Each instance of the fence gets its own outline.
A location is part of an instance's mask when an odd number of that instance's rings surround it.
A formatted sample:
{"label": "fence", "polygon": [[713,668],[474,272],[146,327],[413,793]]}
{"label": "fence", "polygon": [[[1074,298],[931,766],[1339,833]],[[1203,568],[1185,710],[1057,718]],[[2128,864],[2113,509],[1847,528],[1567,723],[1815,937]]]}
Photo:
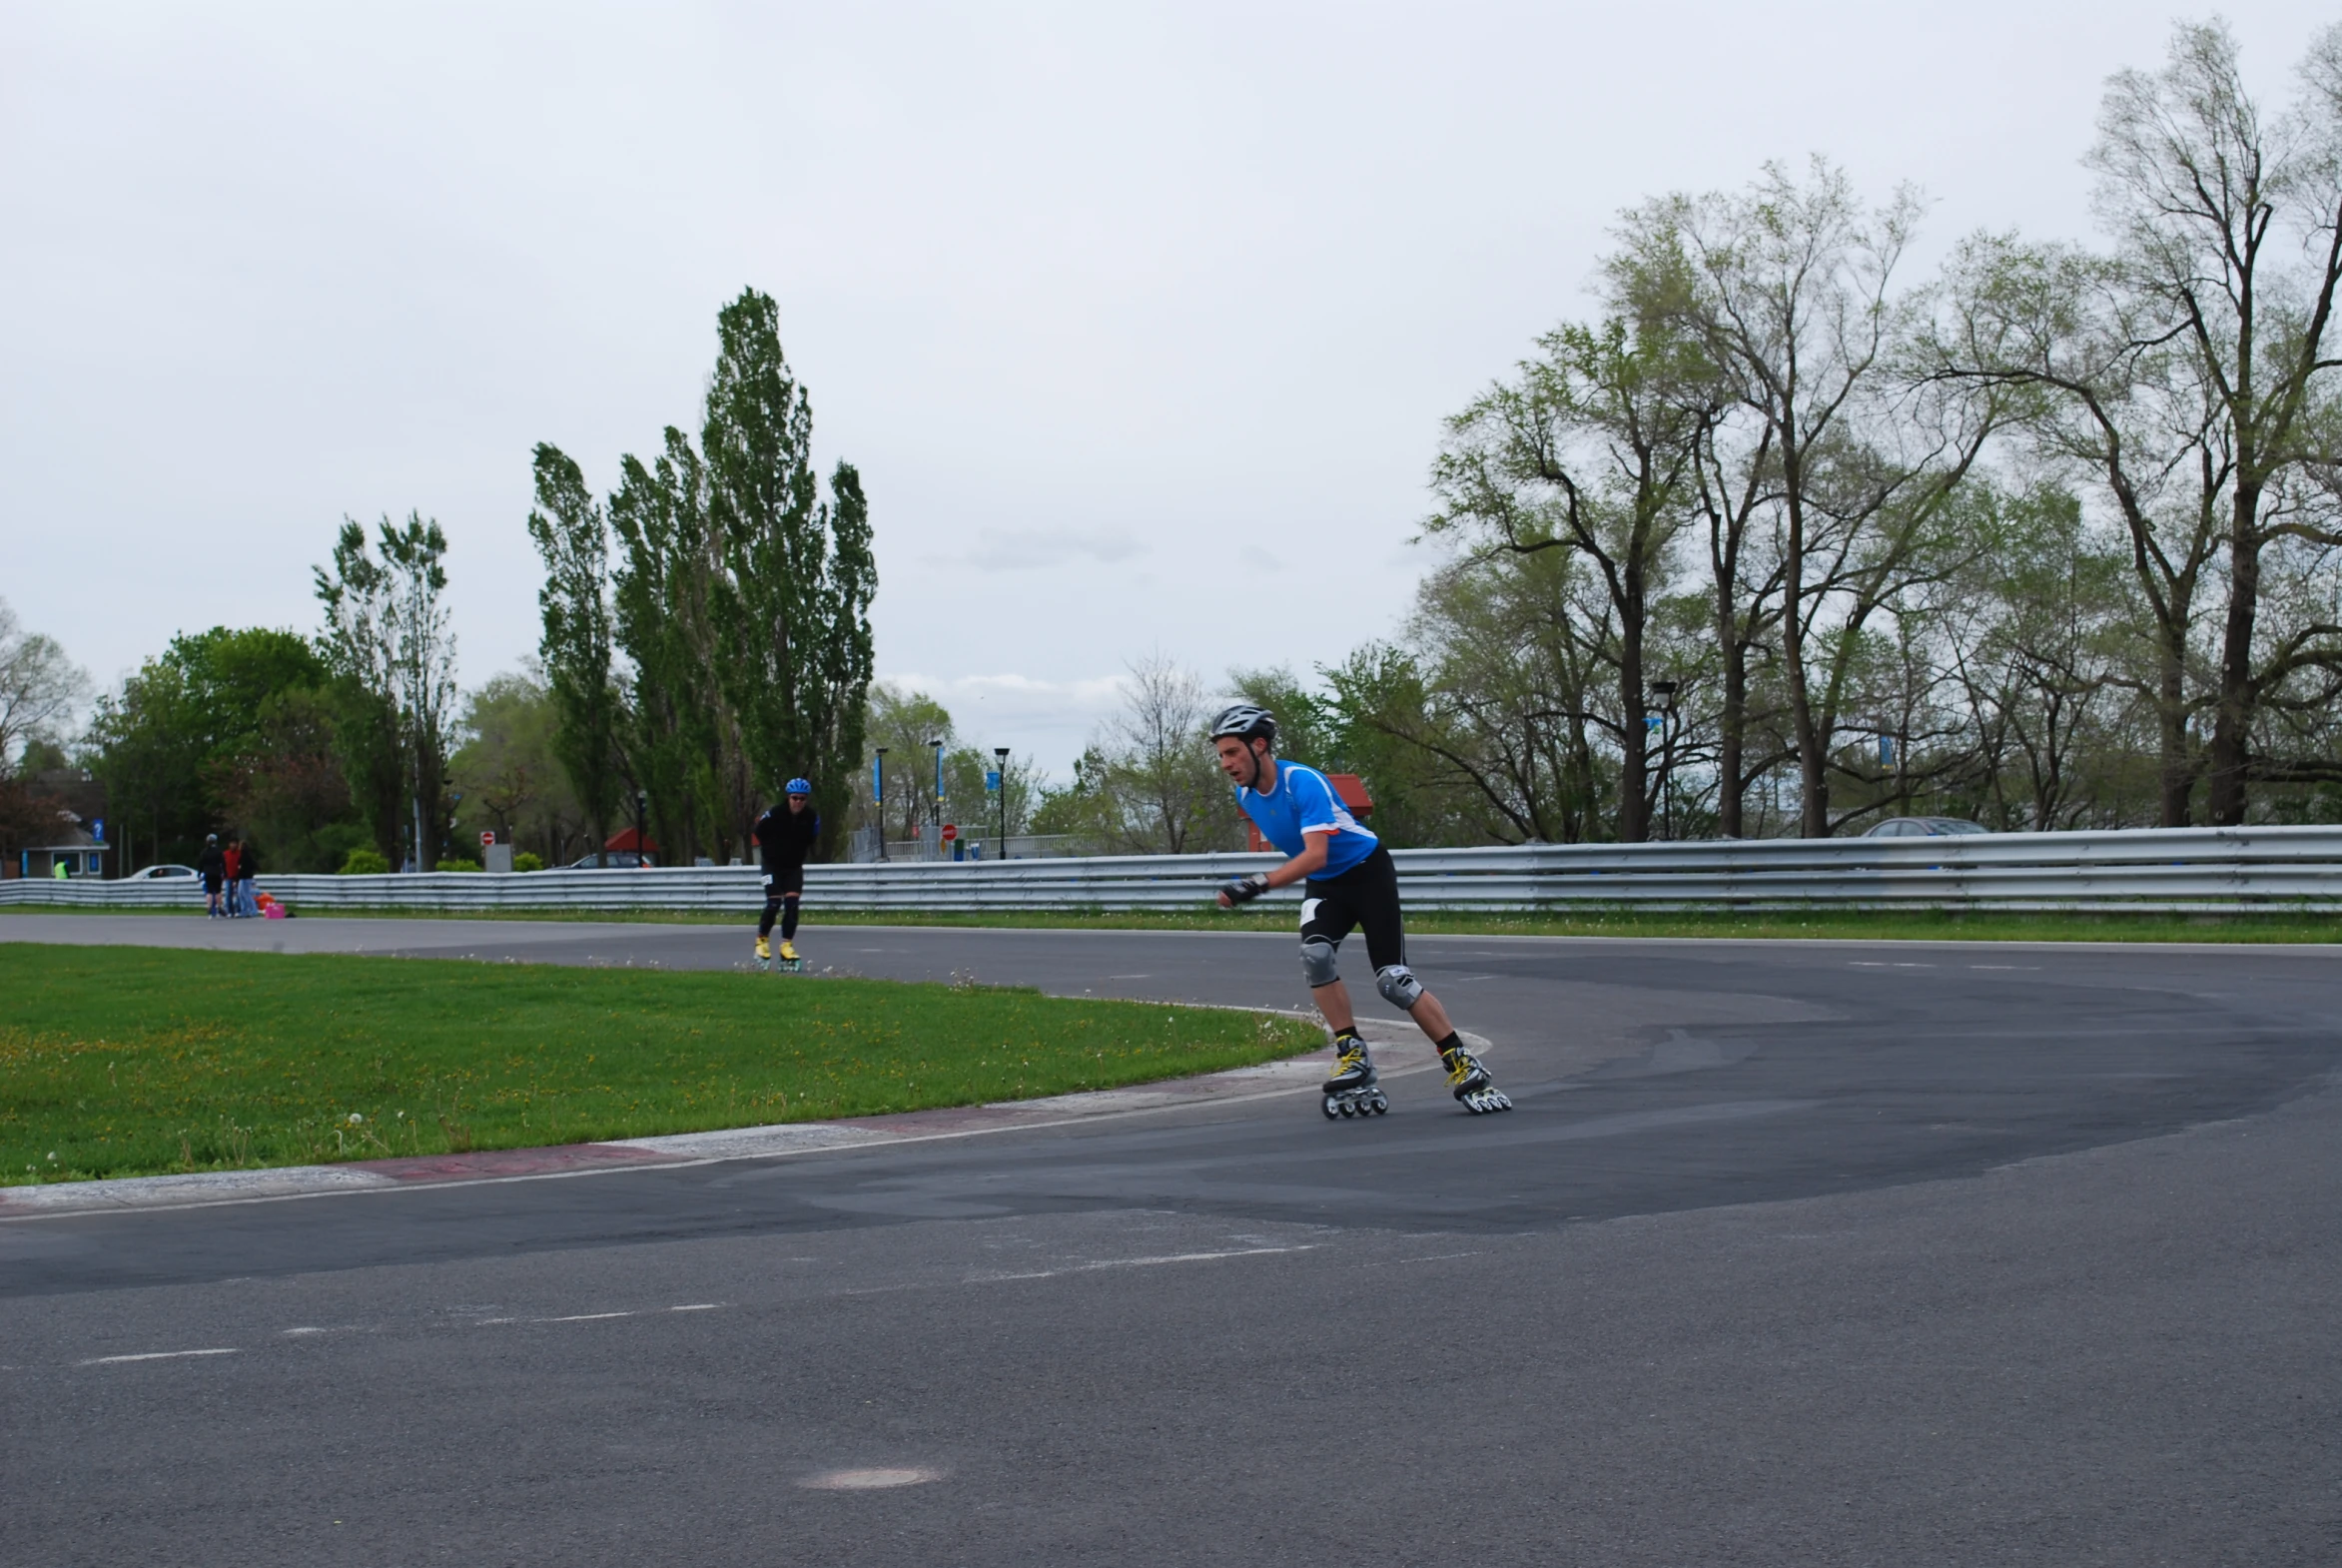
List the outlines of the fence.
{"label": "fence", "polygon": [[[1773,840],[1625,845],[1532,846],[1395,852],[1404,902],[1416,909],[1506,911],[1598,906],[1758,909],[1792,907],[2228,911],[2272,908],[2342,912],[2342,827],[2249,827],[1907,839]],[[1201,908],[1220,881],[1277,863],[1275,856],[1225,852],[1211,855],[825,865],[808,868],[807,900],[814,908],[937,910]],[[260,885],[299,910],[409,908],[472,914],[542,909],[748,912],[761,905],[761,877],[753,868],[705,868],[364,876],[263,876]],[[117,908],[185,908],[202,900],[188,882],[0,881],[0,903]],[[1289,903],[1300,895],[1288,888],[1269,897]]]}
{"label": "fence", "polygon": [[[956,842],[960,854],[954,856],[955,845],[942,843],[938,837],[886,840],[886,859],[914,863],[945,861],[1054,858],[1067,858],[1088,855],[1095,846],[1076,835],[1011,835],[1006,841],[1006,854],[997,835],[963,829],[963,837]],[[878,861],[877,842],[866,829],[857,831],[851,847],[851,860],[858,864]]]}

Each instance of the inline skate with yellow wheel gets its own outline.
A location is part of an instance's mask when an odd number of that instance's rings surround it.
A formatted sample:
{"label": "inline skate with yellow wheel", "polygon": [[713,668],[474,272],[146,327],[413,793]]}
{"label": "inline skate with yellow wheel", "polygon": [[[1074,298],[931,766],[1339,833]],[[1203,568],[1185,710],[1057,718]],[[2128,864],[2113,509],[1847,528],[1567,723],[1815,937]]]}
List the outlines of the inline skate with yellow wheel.
{"label": "inline skate with yellow wheel", "polygon": [[1352,1030],[1337,1032],[1334,1043],[1337,1055],[1334,1071],[1322,1088],[1322,1113],[1329,1120],[1388,1114],[1388,1101],[1377,1086],[1377,1075],[1364,1041]]}

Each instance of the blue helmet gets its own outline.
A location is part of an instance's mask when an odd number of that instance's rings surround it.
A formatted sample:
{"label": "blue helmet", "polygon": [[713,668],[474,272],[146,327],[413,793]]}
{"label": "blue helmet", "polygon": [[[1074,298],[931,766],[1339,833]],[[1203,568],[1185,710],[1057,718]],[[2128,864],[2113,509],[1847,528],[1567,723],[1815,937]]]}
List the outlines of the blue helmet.
{"label": "blue helmet", "polygon": [[800,777],[789,780],[785,786],[784,793],[793,796],[799,795],[810,796],[813,791],[812,786],[808,780]]}

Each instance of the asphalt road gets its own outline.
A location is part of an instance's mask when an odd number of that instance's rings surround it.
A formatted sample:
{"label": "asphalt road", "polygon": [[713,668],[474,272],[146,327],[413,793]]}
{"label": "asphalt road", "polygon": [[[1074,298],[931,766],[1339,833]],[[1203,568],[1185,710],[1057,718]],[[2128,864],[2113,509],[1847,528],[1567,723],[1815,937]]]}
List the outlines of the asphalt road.
{"label": "asphalt road", "polygon": [[[0,1225],[0,1396],[7,1413],[0,1562],[837,1562],[2330,1563],[2342,1558],[2341,951],[1435,939],[1414,943],[1416,968],[1490,1051],[1516,1113],[1463,1117],[1428,1073],[1393,1079],[1391,1117],[1327,1125],[1306,1095],[1041,1131],[760,1162]],[[807,933],[813,960],[862,974],[1033,983],[1051,990],[1292,1006],[1300,990],[1291,942],[1258,936],[832,928]],[[0,939],[165,941],[678,966],[734,965],[745,937],[719,928],[313,920],[238,926],[147,917],[1,917]]]}

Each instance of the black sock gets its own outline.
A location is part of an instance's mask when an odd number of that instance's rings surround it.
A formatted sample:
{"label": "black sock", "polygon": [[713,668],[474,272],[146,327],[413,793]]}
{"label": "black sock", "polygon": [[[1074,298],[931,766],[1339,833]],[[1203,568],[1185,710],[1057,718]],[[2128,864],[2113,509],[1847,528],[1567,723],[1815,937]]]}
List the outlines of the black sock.
{"label": "black sock", "polygon": [[1445,1038],[1437,1043],[1437,1050],[1443,1055],[1458,1050],[1464,1049],[1459,1033],[1452,1030]]}
{"label": "black sock", "polygon": [[1362,1039],[1353,1025],[1335,1030],[1333,1037],[1334,1043],[1338,1044],[1346,1040]]}

